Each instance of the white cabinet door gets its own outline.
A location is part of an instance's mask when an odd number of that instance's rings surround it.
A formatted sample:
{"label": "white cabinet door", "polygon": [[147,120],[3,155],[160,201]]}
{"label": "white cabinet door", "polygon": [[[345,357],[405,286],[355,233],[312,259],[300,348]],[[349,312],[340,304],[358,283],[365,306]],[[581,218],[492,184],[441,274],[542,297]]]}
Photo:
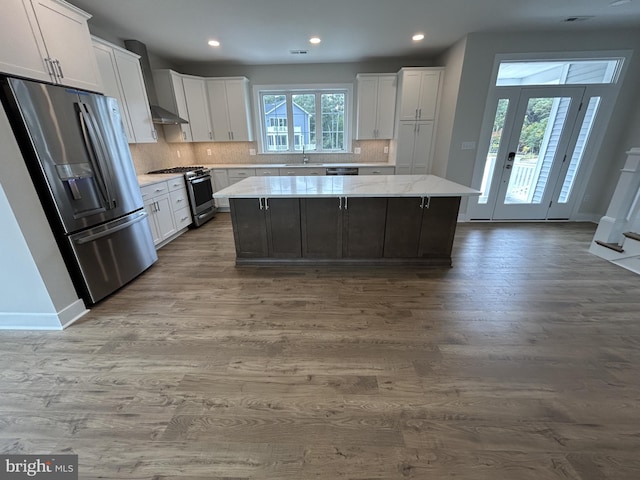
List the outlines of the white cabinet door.
{"label": "white cabinet door", "polygon": [[429,174],[431,169],[433,133],[434,125],[432,121],[421,122],[417,122],[417,126],[414,145],[413,163],[412,174]]}
{"label": "white cabinet door", "polygon": [[157,142],[157,134],[153,123],[139,59],[138,55],[116,50],[115,54],[118,71],[133,133],[135,143],[153,143]]}
{"label": "white cabinet door", "polygon": [[248,79],[243,78],[210,78],[206,80],[210,114],[212,120],[214,141],[253,141],[253,132],[251,120],[248,84]]}
{"label": "white cabinet door", "polygon": [[[158,100],[159,106],[166,109],[184,119],[189,121],[189,117],[183,83],[183,79],[181,75],[171,70],[153,70],[154,81],[158,96]],[[166,142],[192,142],[191,129],[188,123],[187,124],[171,125],[163,125]]]}
{"label": "white cabinet door", "polygon": [[396,164],[395,173],[400,175],[407,174],[427,174],[430,172],[431,164],[433,133],[434,122],[430,121],[425,122],[400,122],[398,131]]}
{"label": "white cabinet door", "polygon": [[102,92],[106,95],[117,99],[121,112],[121,116],[128,142],[131,143],[135,142],[135,138],[122,87],[118,72],[114,49],[106,45],[98,42],[94,40],[93,45],[95,55],[101,80],[102,88]]}
{"label": "white cabinet door", "polygon": [[377,110],[376,114],[377,122],[377,139],[392,139],[394,135],[397,83],[397,75],[381,75],[378,81],[377,104]]}
{"label": "white cabinet door", "polygon": [[0,32],[0,71],[6,73],[44,81],[54,81],[47,69],[47,65],[44,60],[47,56],[46,48],[39,29],[32,6],[29,0],[2,0],[2,16]]}
{"label": "white cabinet door", "polygon": [[402,69],[400,74],[401,76],[401,83],[398,113],[400,121],[413,120],[434,120],[436,114],[440,82],[442,73],[442,69],[416,69]]}
{"label": "white cabinet door", "polygon": [[94,50],[102,83],[102,90],[105,95],[115,97],[119,104],[127,138],[129,143],[153,143],[157,141],[157,135],[152,120],[138,56],[96,37],[92,37]]}
{"label": "white cabinet door", "polygon": [[88,15],[80,10],[66,3],[58,2],[54,0],[32,0],[33,6],[41,33],[48,53],[48,57],[52,59],[58,78],[58,83],[95,91],[100,91],[100,80],[87,23]]}
{"label": "white cabinet door", "polygon": [[361,140],[368,139],[376,139],[377,117],[377,103],[378,77],[371,75],[359,75],[357,79],[357,127],[356,138]]}
{"label": "white cabinet door", "polygon": [[161,238],[160,229],[158,225],[158,221],[156,217],[156,207],[155,200],[149,199],[144,201],[144,206],[145,210],[148,215],[149,224],[151,229],[152,237],[154,245],[156,245],[161,242]]}
{"label": "white cabinet door", "polygon": [[254,141],[249,97],[249,84],[246,78],[239,79],[232,79],[226,80],[227,106],[229,118],[229,125],[231,133],[231,141]]}
{"label": "white cabinet door", "polygon": [[209,141],[213,141],[213,136],[209,112],[205,80],[199,77],[183,76],[182,80],[183,84],[186,107],[188,112],[189,124],[191,132],[191,141],[196,142]]}
{"label": "white cabinet door", "polygon": [[419,113],[418,120],[434,120],[436,115],[437,102],[439,94],[439,89],[441,72],[437,71],[431,71],[427,72],[422,72],[421,85],[418,108]]}
{"label": "white cabinet door", "polygon": [[357,139],[393,139],[393,133],[395,116],[397,75],[393,74],[362,74],[357,76]]}
{"label": "white cabinet door", "polygon": [[176,231],[176,227],[174,221],[173,211],[169,194],[165,194],[155,198],[155,210],[154,214],[158,227],[161,241],[165,240],[172,236]]}

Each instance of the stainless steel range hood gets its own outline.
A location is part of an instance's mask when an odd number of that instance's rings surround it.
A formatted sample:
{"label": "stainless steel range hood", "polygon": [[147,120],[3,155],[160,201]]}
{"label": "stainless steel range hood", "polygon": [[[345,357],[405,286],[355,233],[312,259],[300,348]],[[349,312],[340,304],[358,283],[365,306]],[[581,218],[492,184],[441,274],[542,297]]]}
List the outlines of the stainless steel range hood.
{"label": "stainless steel range hood", "polygon": [[169,111],[159,106],[147,50],[146,45],[140,41],[134,40],[125,40],[124,43],[126,49],[135,53],[140,56],[140,62],[147,95],[149,100],[153,123],[167,125],[184,124],[188,123],[188,121]]}

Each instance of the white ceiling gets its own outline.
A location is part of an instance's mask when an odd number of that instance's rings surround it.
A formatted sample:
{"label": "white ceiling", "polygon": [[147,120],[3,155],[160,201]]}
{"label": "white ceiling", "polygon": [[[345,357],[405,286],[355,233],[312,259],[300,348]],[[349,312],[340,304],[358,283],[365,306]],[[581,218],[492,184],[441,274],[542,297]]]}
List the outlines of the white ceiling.
{"label": "white ceiling", "polygon": [[[144,42],[151,52],[175,63],[206,62],[226,62],[258,65],[263,64],[355,62],[392,57],[408,57],[431,56],[442,51],[469,33],[490,31],[563,30],[569,33],[592,28],[633,27],[640,25],[640,0],[615,7],[608,6],[612,0],[180,0],[69,0],[73,4],[94,15],[89,24],[120,39],[135,39]],[[590,15],[588,20],[564,24],[563,18]],[[426,38],[420,43],[412,42],[411,37],[415,32],[423,32]],[[315,47],[307,41],[312,36],[321,36],[322,42]],[[220,40],[221,46],[214,49],[206,44],[209,39]],[[307,55],[292,55],[289,50],[308,49]]]}

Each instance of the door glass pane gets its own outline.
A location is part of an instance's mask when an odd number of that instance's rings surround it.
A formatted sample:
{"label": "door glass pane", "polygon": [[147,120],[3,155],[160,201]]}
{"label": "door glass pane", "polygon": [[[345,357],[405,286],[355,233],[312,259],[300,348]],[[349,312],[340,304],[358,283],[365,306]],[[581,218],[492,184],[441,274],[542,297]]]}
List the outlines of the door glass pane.
{"label": "door glass pane", "polygon": [[285,95],[265,95],[262,96],[263,110],[265,117],[266,134],[265,143],[268,151],[283,151],[288,149],[287,108]]}
{"label": "door glass pane", "polygon": [[601,97],[592,97],[589,102],[582,125],[580,130],[579,135],[562,187],[561,192],[559,196],[558,203],[567,203],[570,197],[578,171],[580,167],[584,154],[586,146],[588,142],[600,103]]}
{"label": "door glass pane", "polygon": [[549,85],[588,84],[610,84],[615,82],[623,62],[622,57],[612,59],[596,59],[552,61],[506,61],[500,63],[496,84],[498,86]]}
{"label": "door glass pane", "polygon": [[316,149],[316,94],[294,94],[292,97],[294,132],[294,149],[300,151],[304,150],[309,151]]}
{"label": "door glass pane", "polygon": [[491,184],[495,168],[496,160],[502,138],[506,115],[509,103],[509,99],[499,99],[496,111],[489,149],[485,164],[481,187],[481,194],[478,200],[478,204],[486,204],[488,200],[490,191]]}
{"label": "door glass pane", "polygon": [[560,138],[564,128],[567,114],[571,101],[571,97],[553,98],[533,98],[529,100],[519,139],[515,160],[513,163],[504,204],[537,204],[541,203]]}

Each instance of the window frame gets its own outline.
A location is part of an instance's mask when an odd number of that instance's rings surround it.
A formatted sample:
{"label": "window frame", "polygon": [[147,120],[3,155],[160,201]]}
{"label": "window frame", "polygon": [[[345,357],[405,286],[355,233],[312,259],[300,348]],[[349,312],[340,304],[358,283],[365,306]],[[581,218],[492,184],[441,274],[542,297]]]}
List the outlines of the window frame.
{"label": "window frame", "polygon": [[[294,95],[307,94],[313,94],[318,95],[330,93],[341,93],[345,94],[344,111],[344,148],[340,150],[322,149],[322,112],[316,109],[316,149],[307,152],[313,154],[321,154],[326,155],[352,153],[352,118],[354,106],[353,84],[316,84],[276,85],[254,85],[253,90],[254,102],[256,115],[255,124],[259,134],[257,138],[259,155],[300,155],[302,150],[295,150],[296,142],[296,136],[292,113],[291,102],[288,102],[287,111],[287,125],[291,125],[291,131],[287,131],[292,140],[288,142],[288,150],[268,151],[267,127],[265,119],[264,105],[262,99],[264,95],[286,95],[288,100]],[[317,98],[316,104],[322,103]]]}

